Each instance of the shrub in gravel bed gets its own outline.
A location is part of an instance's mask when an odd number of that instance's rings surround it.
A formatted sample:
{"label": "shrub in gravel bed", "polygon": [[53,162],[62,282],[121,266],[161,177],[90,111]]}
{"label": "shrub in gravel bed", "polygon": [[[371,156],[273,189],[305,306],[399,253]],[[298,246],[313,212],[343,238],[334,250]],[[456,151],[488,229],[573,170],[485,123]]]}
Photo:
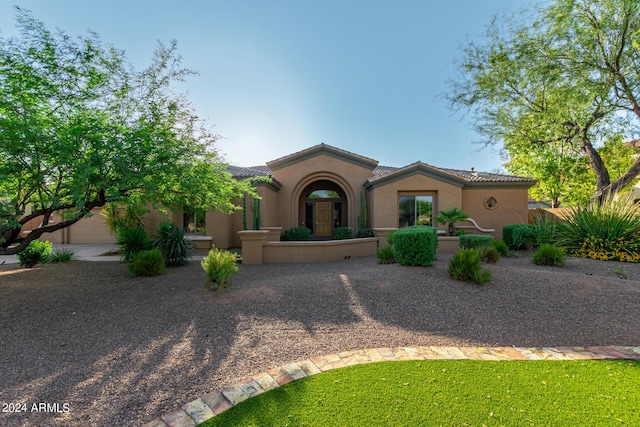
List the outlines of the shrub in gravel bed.
{"label": "shrub in gravel bed", "polygon": [[524,249],[529,249],[535,246],[537,241],[536,230],[534,226],[527,224],[511,224],[503,227],[503,238],[508,247],[513,250]]}
{"label": "shrub in gravel bed", "polygon": [[602,260],[616,260],[626,262],[640,262],[640,215],[638,215],[638,207],[630,193],[616,198],[610,197],[600,201],[592,201],[572,208],[563,223],[559,224],[556,233],[558,237],[558,244],[566,249],[569,254],[576,256]]}
{"label": "shrub in gravel bed", "polygon": [[388,264],[395,263],[394,252],[392,246],[387,245],[377,248],[376,252],[376,256],[380,264]]}
{"label": "shrub in gravel bed", "polygon": [[183,229],[178,228],[176,224],[168,220],[164,220],[160,225],[156,233],[156,237],[153,241],[153,247],[157,248],[162,254],[164,258],[166,266],[183,266],[188,264],[191,257],[195,251],[195,247],[192,241],[185,238],[185,234]]}
{"label": "shrub in gravel bed", "polygon": [[475,283],[482,285],[491,280],[491,271],[486,269],[484,270],[481,269],[481,262],[477,250],[463,248],[458,251],[449,262],[448,272],[453,279],[463,281]]}
{"label": "shrub in gravel bed", "polygon": [[509,253],[509,249],[505,242],[502,240],[493,240],[492,243],[493,245],[501,256],[507,256]]}
{"label": "shrub in gravel bed", "polygon": [[500,258],[500,254],[496,248],[492,245],[489,246],[483,245],[476,248],[475,249],[481,261],[487,263],[496,263]]}
{"label": "shrub in gravel bed", "polygon": [[136,254],[151,248],[151,243],[143,227],[126,227],[119,230],[116,243],[121,246],[120,253],[122,262],[131,262]]}
{"label": "shrub in gravel bed", "polygon": [[162,253],[156,249],[152,249],[150,250],[142,251],[135,254],[131,262],[126,266],[131,276],[156,276],[164,274],[165,265]]}
{"label": "shrub in gravel bed", "polygon": [[25,249],[16,255],[20,263],[20,267],[31,268],[39,263],[43,262],[51,255],[52,249],[52,243],[48,241],[42,242],[34,239]]}
{"label": "shrub in gravel bed", "polygon": [[394,253],[395,260],[400,264],[404,265],[419,266],[431,266],[435,258],[435,254],[438,243],[437,234],[437,230],[432,227],[419,225],[402,228],[393,233]]}
{"label": "shrub in gravel bed", "polygon": [[565,261],[565,254],[563,249],[561,248],[546,244],[542,244],[532,256],[532,262],[538,265],[559,266],[563,266]]}
{"label": "shrub in gravel bed", "polygon": [[60,248],[52,252],[43,262],[47,264],[57,264],[61,263],[70,262],[76,260],[77,258],[75,251],[65,248]]}
{"label": "shrub in gravel bed", "polygon": [[219,288],[223,288],[227,283],[231,275],[238,272],[237,259],[237,254],[229,251],[222,251],[214,247],[209,252],[201,261],[201,265],[208,279],[206,286],[206,288],[214,290]]}

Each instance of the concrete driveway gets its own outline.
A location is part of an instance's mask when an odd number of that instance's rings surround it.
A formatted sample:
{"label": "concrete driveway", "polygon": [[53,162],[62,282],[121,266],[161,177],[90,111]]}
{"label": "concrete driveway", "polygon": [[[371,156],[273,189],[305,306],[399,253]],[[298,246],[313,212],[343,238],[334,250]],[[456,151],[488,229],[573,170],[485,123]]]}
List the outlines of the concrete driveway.
{"label": "concrete driveway", "polygon": [[[113,255],[103,256],[102,254],[119,249],[119,246],[115,244],[53,244],[53,251],[60,249],[66,249],[74,251],[79,260],[90,261],[120,261],[120,255]],[[0,265],[7,264],[18,263],[18,258],[14,255],[4,255],[0,257]]]}

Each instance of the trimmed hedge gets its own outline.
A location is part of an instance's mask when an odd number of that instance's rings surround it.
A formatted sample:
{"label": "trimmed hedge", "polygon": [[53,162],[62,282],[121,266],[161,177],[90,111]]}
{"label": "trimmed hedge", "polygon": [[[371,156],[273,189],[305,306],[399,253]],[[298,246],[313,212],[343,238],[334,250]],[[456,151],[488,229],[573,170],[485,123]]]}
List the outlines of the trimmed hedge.
{"label": "trimmed hedge", "polygon": [[283,241],[306,241],[311,240],[311,230],[304,226],[300,226],[285,230],[282,234],[280,240]]}
{"label": "trimmed hedge", "polygon": [[537,242],[537,234],[535,226],[528,224],[511,224],[503,227],[503,240],[511,250],[525,249],[529,249],[536,246]]}
{"label": "trimmed hedge", "polygon": [[399,229],[393,233],[394,256],[398,264],[416,266],[431,266],[435,258],[435,254],[438,243],[437,234],[437,229],[426,226],[412,226]]}
{"label": "trimmed hedge", "polygon": [[352,229],[349,227],[336,227],[333,233],[333,237],[335,240],[339,240],[348,239],[352,238]]}
{"label": "trimmed hedge", "polygon": [[481,246],[492,246],[493,237],[489,235],[479,235],[468,234],[459,236],[459,248],[466,248],[473,249],[477,248]]}

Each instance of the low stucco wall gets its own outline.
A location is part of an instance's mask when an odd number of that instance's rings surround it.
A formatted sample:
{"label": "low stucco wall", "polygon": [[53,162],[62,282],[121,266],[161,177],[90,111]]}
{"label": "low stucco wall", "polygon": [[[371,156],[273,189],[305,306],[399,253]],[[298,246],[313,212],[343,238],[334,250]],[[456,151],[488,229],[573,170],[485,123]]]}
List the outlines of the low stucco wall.
{"label": "low stucco wall", "polygon": [[352,258],[368,256],[374,256],[378,245],[378,238],[362,238],[358,239],[353,239],[322,241],[279,241],[263,242],[263,255],[262,263],[292,263],[325,262],[341,260],[348,258]]}

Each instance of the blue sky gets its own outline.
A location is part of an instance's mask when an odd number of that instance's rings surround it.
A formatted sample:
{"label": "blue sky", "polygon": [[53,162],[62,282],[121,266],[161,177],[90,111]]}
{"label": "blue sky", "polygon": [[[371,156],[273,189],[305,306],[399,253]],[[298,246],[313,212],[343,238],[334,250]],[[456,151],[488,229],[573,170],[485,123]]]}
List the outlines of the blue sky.
{"label": "blue sky", "polygon": [[456,2],[401,0],[382,2],[361,1],[251,0],[170,1],[114,0],[100,2],[73,0],[29,0],[16,2],[4,1],[0,6],[0,28],[3,37],[16,36],[14,4],[30,11],[51,29],[61,29],[71,36],[85,35],[88,29],[97,32],[103,41],[125,50],[129,59],[140,70],[148,65],[157,41],[168,42],[175,39],[185,66],[200,72],[180,88],[187,91],[199,116],[205,117],[221,138],[216,145],[229,163],[241,166],[258,165],[322,142],[378,160],[381,165],[403,166],[419,160],[440,167],[492,171],[501,167],[498,153],[475,143],[481,138],[470,128],[468,118],[450,110],[444,97],[448,90],[447,79],[457,74],[453,62],[465,42],[480,37],[494,15],[514,11],[532,2],[525,0],[460,0]]}

